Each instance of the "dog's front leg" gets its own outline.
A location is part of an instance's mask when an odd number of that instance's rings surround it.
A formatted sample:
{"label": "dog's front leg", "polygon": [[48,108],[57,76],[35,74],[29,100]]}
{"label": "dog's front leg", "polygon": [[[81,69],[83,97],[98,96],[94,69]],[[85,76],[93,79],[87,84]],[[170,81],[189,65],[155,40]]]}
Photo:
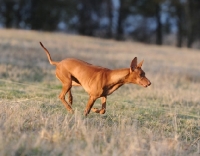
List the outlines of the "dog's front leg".
{"label": "dog's front leg", "polygon": [[101,97],[101,101],[102,107],[101,109],[96,108],[92,108],[92,111],[96,113],[104,114],[106,111],[106,103],[107,97],[105,96],[106,97]]}
{"label": "dog's front leg", "polygon": [[102,108],[100,111],[100,114],[104,114],[106,111],[106,103],[107,97],[106,96],[101,98]]}
{"label": "dog's front leg", "polygon": [[91,96],[90,96],[87,104],[85,109],[84,114],[86,116],[89,114],[91,109],[94,104],[94,103],[96,100],[96,98],[95,98]]}

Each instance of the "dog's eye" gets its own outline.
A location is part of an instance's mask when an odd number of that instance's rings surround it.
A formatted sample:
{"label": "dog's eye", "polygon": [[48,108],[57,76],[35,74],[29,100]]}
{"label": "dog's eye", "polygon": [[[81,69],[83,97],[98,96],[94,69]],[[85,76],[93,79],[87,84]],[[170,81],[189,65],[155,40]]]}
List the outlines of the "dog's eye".
{"label": "dog's eye", "polygon": [[145,73],[141,73],[140,75],[141,77],[145,77]]}

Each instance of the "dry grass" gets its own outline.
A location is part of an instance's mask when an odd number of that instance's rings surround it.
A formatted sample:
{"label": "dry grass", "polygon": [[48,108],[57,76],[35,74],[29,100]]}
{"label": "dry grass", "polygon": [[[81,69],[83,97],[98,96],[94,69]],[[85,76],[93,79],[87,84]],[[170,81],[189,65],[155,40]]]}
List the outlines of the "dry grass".
{"label": "dry grass", "polygon": [[[94,38],[56,33],[39,32],[18,30],[6,30],[0,29],[0,38],[0,155],[53,155],[88,155],[106,155],[104,156],[129,155],[200,155],[200,91],[200,51],[185,48],[179,49],[172,47],[161,47],[130,42],[118,42],[110,40],[103,40]],[[119,68],[129,67],[131,61],[136,55],[139,60],[145,59],[143,68],[146,72],[147,77],[151,80],[152,86],[146,89],[135,85],[125,85],[108,97],[108,105],[106,114],[102,115],[91,113],[86,119],[83,115],[83,111],[87,101],[87,95],[82,88],[73,88],[74,102],[73,107],[75,111],[74,115],[68,114],[64,107],[57,98],[61,88],[61,83],[54,77],[54,67],[49,65],[48,61],[44,52],[39,45],[39,41],[42,41],[44,45],[48,48],[52,56],[53,60],[60,60],[66,57],[73,57],[81,59],[97,65],[104,66],[112,69]],[[100,107],[100,102],[95,102],[95,107]]]}

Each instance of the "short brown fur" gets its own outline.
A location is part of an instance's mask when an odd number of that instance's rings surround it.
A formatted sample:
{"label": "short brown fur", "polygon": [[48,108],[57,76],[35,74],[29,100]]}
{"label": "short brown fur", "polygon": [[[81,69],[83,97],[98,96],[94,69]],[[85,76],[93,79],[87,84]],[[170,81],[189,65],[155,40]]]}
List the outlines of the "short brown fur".
{"label": "short brown fur", "polygon": [[[97,113],[104,114],[106,111],[106,102],[107,96],[111,94],[116,90],[123,85],[127,83],[131,83],[140,85],[146,87],[152,84],[145,76],[145,72],[141,69],[143,62],[142,60],[138,65],[137,62],[137,57],[134,58],[131,63],[130,68],[119,69],[113,70],[106,68],[95,66],[86,62],[76,59],[72,58],[68,58],[63,60],[59,62],[52,61],[49,51],[45,48],[41,42],[39,43],[45,51],[47,55],[48,59],[51,64],[56,66],[56,76],[62,83],[62,90],[59,96],[60,99],[66,108],[69,112],[73,113],[72,107],[73,98],[71,92],[71,86],[82,86],[89,95],[89,99],[85,109],[84,114],[86,117],[90,112],[90,110]],[[94,103],[100,97],[102,105],[101,109],[92,108]],[[68,96],[69,102],[65,101],[65,96],[68,92]]]}

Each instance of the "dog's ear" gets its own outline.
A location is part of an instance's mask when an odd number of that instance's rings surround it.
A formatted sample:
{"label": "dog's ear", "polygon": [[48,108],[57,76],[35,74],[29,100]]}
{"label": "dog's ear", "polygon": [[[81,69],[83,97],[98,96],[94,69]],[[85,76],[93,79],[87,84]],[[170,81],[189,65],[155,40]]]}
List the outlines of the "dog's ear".
{"label": "dog's ear", "polygon": [[135,68],[136,70],[137,66],[137,57],[136,57],[132,60],[130,68],[131,71],[134,71]]}
{"label": "dog's ear", "polygon": [[143,64],[144,60],[143,60],[137,65],[137,67],[141,68]]}

